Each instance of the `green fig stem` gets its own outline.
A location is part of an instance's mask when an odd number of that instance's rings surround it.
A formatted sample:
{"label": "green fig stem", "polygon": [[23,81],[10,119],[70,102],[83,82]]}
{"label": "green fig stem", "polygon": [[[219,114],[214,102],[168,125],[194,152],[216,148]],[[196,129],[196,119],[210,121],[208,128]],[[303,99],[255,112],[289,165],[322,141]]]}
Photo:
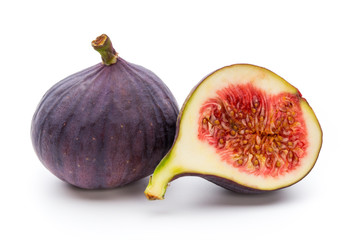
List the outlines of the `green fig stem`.
{"label": "green fig stem", "polygon": [[[167,187],[167,183],[163,185],[160,187],[153,181],[154,176],[150,176],[149,184],[148,185],[144,193],[148,200],[163,200],[166,190]],[[156,183],[156,179],[155,177],[155,181]]]}
{"label": "green fig stem", "polygon": [[168,153],[162,160],[157,167],[152,175],[149,180],[149,183],[144,193],[146,197],[150,200],[163,200],[168,184],[174,177],[180,173],[181,173],[181,169],[174,166],[171,161],[171,153]]}
{"label": "green fig stem", "polygon": [[93,41],[92,40],[92,45],[95,50],[99,52],[102,58],[103,64],[108,65],[108,66],[116,63],[117,61],[117,56],[118,54],[113,47],[110,38],[105,34],[103,34],[99,36]]}

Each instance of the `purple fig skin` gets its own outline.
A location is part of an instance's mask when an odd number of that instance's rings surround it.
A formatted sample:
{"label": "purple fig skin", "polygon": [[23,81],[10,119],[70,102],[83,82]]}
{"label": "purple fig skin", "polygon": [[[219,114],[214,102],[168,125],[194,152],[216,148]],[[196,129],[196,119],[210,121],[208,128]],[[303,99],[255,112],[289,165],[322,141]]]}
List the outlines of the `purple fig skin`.
{"label": "purple fig skin", "polygon": [[176,130],[176,124],[178,113],[178,106],[175,99],[170,91],[162,81],[152,72],[140,66],[126,62],[122,58],[117,58],[117,63],[108,66],[101,63],[74,74],[57,83],[45,94],[37,108],[32,120],[31,135],[33,145],[38,157],[45,167],[62,180],[78,187],[88,189],[111,188],[122,186],[147,176],[151,174],[159,162],[172,146]]}
{"label": "purple fig skin", "polygon": [[200,177],[205,179],[221,187],[236,193],[252,194],[263,193],[274,191],[275,190],[262,190],[254,188],[246,187],[228,179],[224,178],[218,176],[201,174],[191,173],[182,173],[184,174],[179,174],[172,178],[170,182],[175,180],[178,178],[185,176],[191,176]]}
{"label": "purple fig skin", "polygon": [[209,175],[202,175],[201,177],[219,186],[231,191],[239,193],[250,194],[255,194],[260,193],[271,192],[269,191],[261,190],[244,186],[232,181],[228,179],[222,178],[217,176]]}

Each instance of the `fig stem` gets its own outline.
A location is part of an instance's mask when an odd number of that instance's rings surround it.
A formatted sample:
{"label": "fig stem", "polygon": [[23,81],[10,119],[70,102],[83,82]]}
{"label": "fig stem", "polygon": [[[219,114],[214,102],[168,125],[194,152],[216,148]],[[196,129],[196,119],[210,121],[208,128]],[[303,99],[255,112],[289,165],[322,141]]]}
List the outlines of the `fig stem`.
{"label": "fig stem", "polygon": [[181,169],[174,166],[171,162],[171,153],[168,153],[162,160],[157,167],[154,172],[152,176],[150,177],[148,186],[147,187],[144,192],[146,197],[150,200],[163,200],[168,184],[174,177],[175,176],[181,173]]}
{"label": "fig stem", "polygon": [[95,50],[99,52],[102,58],[103,64],[108,65],[108,66],[116,63],[118,54],[113,47],[110,38],[105,34],[103,34],[99,36],[94,40],[92,41],[92,45]]}
{"label": "fig stem", "polygon": [[153,183],[153,176],[150,176],[149,183],[144,193],[148,200],[163,200],[166,190],[167,186],[165,185],[161,186],[163,187],[158,187],[157,185]]}

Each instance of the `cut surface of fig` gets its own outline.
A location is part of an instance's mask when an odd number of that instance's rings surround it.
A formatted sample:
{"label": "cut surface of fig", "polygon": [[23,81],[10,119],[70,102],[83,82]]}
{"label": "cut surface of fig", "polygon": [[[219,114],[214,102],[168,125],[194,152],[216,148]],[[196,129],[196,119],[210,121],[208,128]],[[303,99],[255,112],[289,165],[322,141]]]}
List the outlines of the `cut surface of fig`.
{"label": "cut surface of fig", "polygon": [[183,106],[178,119],[177,134],[174,145],[168,154],[160,163],[151,178],[145,193],[149,199],[163,199],[168,182],[180,176],[189,175],[200,176],[228,189],[240,192],[261,192],[275,190],[289,186],[297,182],[307,175],[314,165],[318,156],[322,142],[322,132],[315,114],[298,90],[283,79],[269,70],[252,65],[238,64],[222,68],[209,75],[196,86],[188,97]]}
{"label": "cut surface of fig", "polygon": [[217,91],[218,96],[205,102],[200,109],[198,137],[201,141],[205,141],[214,147],[223,160],[242,171],[256,175],[261,175],[265,177],[283,175],[296,169],[300,164],[299,160],[305,156],[308,143],[306,137],[306,128],[300,105],[299,98],[291,94],[287,94],[269,95],[249,83],[245,85],[231,85],[228,87]]}

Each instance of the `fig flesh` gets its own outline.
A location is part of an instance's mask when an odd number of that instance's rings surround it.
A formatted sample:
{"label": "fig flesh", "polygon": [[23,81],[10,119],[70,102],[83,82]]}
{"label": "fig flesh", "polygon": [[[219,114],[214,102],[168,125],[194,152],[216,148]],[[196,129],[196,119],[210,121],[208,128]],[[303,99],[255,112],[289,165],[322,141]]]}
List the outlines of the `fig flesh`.
{"label": "fig flesh", "polygon": [[169,89],[153,72],[140,66],[128,62],[118,57],[107,35],[102,35],[92,42],[92,46],[101,54],[103,62],[72,75],[57,83],[45,94],[37,108],[32,120],[31,135],[34,148],[41,162],[56,176],[66,182],[78,187],[87,189],[112,188],[125,185],[151,174],[159,162],[169,150],[174,140],[178,110],[176,101]]}
{"label": "fig flesh", "polygon": [[297,89],[282,78],[274,73],[264,68],[246,64],[235,64],[218,70],[209,75],[194,88],[183,105],[178,118],[177,131],[174,144],[169,152],[156,168],[145,191],[147,199],[163,199],[168,182],[185,175],[199,176],[230,190],[238,192],[255,193],[276,190],[289,186],[299,181],[307,175],[313,167],[317,159],[322,143],[322,131],[318,121],[312,109]]}

